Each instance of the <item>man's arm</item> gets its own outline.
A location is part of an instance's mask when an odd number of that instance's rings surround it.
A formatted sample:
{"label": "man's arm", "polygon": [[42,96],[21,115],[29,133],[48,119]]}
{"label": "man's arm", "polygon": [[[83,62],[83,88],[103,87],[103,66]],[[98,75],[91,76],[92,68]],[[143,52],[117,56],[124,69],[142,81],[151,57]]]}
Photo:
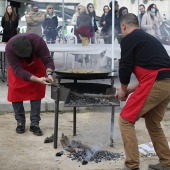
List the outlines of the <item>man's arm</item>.
{"label": "man's arm", "polygon": [[33,17],[35,18],[32,18],[35,22],[40,23],[44,22],[45,18],[45,13],[44,13],[40,11],[41,12],[37,12],[37,14]]}
{"label": "man's arm", "polygon": [[25,16],[27,24],[30,25],[34,26],[32,25],[37,25],[39,24],[35,21],[34,21],[32,16],[31,16],[28,12]]}

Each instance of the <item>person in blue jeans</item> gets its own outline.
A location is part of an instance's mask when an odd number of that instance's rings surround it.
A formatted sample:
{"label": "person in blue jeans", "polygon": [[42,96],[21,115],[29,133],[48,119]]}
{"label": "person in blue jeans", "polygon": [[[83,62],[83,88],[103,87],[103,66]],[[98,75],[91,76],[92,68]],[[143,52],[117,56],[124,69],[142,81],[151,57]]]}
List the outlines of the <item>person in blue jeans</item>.
{"label": "person in blue jeans", "polygon": [[[57,16],[54,12],[54,8],[53,6],[49,4],[48,6],[47,4],[46,11],[45,19],[42,25],[44,30],[44,32],[46,39],[47,44],[54,44],[56,43],[56,39],[58,32],[57,34],[58,20]],[[51,56],[53,59],[54,52],[51,52]]]}

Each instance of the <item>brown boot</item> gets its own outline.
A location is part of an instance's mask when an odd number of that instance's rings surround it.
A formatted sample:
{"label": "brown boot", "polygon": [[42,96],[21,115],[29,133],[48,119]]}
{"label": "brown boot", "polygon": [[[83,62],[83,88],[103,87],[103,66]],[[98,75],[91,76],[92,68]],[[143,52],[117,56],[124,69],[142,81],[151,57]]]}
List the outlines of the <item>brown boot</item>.
{"label": "brown boot", "polygon": [[159,164],[151,164],[148,166],[148,170],[170,170],[170,167],[164,166],[164,167],[160,164],[162,163],[157,163]]}

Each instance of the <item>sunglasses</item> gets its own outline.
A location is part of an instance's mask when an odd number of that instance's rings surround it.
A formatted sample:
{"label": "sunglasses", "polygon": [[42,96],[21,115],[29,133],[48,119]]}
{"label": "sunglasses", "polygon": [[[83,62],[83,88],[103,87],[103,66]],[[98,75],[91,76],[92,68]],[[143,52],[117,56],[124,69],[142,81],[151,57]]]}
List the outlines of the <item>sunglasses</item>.
{"label": "sunglasses", "polygon": [[52,8],[47,8],[50,9],[54,9]]}
{"label": "sunglasses", "polygon": [[89,8],[95,8],[93,6],[89,6]]}
{"label": "sunglasses", "polygon": [[80,10],[80,9],[81,8],[77,9]]}

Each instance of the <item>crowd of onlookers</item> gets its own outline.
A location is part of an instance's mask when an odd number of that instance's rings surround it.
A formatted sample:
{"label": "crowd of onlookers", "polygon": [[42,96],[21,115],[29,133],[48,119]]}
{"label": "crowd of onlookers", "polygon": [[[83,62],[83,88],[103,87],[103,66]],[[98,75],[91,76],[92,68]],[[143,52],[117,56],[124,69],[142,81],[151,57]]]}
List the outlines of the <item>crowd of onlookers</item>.
{"label": "crowd of onlookers", "polygon": [[[141,29],[150,34],[154,36],[160,40],[163,39],[163,35],[161,35],[160,27],[163,21],[163,19],[159,11],[159,10],[155,4],[150,4],[147,9],[145,9],[145,5],[141,4],[139,7],[140,13],[138,17],[140,26]],[[80,4],[77,6],[77,10],[73,17],[71,21],[71,24],[75,26],[75,28],[79,28],[83,25],[87,25],[91,26],[93,34],[95,36],[95,32],[99,33],[99,30],[96,26],[94,5],[90,2],[86,7]],[[104,5],[103,10],[103,14],[102,14],[99,27],[101,28],[100,35],[104,39],[104,43],[109,44],[113,43],[112,42],[112,0],[108,5]],[[115,14],[114,23],[114,38],[118,39],[119,44],[122,38],[121,34],[120,23],[121,17],[129,12],[127,7],[123,6],[119,8],[119,6],[118,1],[114,1],[114,16]],[[94,43],[94,40],[92,40],[92,43]],[[84,21],[85,19],[86,17],[86,21]]]}
{"label": "crowd of onlookers", "polygon": [[[103,13],[101,17],[99,26],[96,22],[96,14],[93,3],[88,3],[87,6],[80,4],[77,6],[76,11],[71,20],[71,25],[74,27],[75,33],[78,29],[79,35],[76,35],[79,43],[81,42],[81,37],[85,36],[90,37],[91,43],[95,43],[95,36],[98,32],[99,36],[104,39],[105,44],[112,44],[112,1],[107,5],[103,5]],[[58,23],[58,19],[56,14],[55,14],[53,5],[47,5],[46,10],[46,14],[38,9],[38,2],[32,2],[31,10],[26,13],[25,16],[27,24],[27,33],[32,32],[42,36],[42,32],[45,35],[47,43],[56,43],[56,38],[58,34],[58,29],[57,31]],[[150,4],[147,9],[145,7],[142,3],[139,7],[140,13],[138,17],[140,26],[141,29],[150,34],[156,37],[161,40],[162,38],[160,27],[163,20],[159,11],[159,10],[155,4]],[[19,19],[12,6],[8,5],[6,8],[6,11],[2,19],[1,24],[3,28],[3,36],[2,41],[7,42],[13,36],[17,34],[17,30]],[[114,17],[115,15],[114,22],[114,39],[117,39],[120,44],[121,38],[122,40],[120,25],[120,21],[121,17],[129,12],[127,7],[119,7],[118,1],[114,1]],[[43,31],[41,30],[43,26]],[[82,29],[87,29],[85,31]],[[91,32],[90,34],[87,32]]]}

